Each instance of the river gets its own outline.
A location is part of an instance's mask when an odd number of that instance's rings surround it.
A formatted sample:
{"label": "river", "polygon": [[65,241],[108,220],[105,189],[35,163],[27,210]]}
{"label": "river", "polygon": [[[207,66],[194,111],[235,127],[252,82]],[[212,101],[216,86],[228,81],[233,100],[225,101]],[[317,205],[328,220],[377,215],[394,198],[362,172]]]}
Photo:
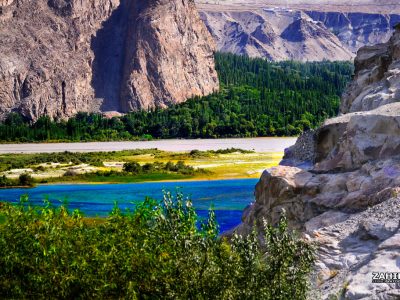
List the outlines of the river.
{"label": "river", "polygon": [[40,143],[28,144],[0,144],[0,153],[25,153],[62,152],[66,151],[75,152],[118,151],[124,150],[139,149],[151,149],[155,148],[166,151],[175,151],[179,152],[195,150],[216,150],[230,148],[238,148],[246,150],[252,150],[258,152],[283,152],[284,149],[294,144],[297,139],[293,137],[266,137],[262,138],[245,138],[223,139],[198,139],[188,140],[184,139],[174,140],[160,140],[146,141],[124,142],[99,142],[77,143],[48,143],[44,144]]}
{"label": "river", "polygon": [[143,200],[147,195],[156,199],[162,199],[162,190],[168,190],[172,192],[180,191],[191,198],[194,207],[200,217],[204,217],[208,215],[208,210],[212,205],[215,211],[217,220],[220,226],[221,232],[231,229],[240,223],[243,209],[254,200],[254,189],[258,179],[237,179],[233,180],[191,181],[161,182],[120,184],[71,184],[41,185],[34,188],[26,189],[4,189],[0,190],[0,201],[18,202],[22,194],[27,194],[32,203],[38,205],[43,204],[43,199],[48,199],[52,203],[59,206],[64,200],[68,201],[70,210],[79,209],[87,216],[107,216],[112,209],[116,200],[120,208],[125,209],[129,207],[134,208],[135,204]]}

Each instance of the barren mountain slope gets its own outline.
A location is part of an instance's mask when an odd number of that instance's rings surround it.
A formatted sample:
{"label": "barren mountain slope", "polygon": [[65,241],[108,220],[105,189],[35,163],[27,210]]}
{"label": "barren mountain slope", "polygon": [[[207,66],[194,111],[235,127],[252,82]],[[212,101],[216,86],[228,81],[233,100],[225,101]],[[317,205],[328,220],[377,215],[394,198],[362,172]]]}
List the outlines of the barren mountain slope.
{"label": "barren mountain slope", "polygon": [[331,60],[346,60],[352,58],[360,47],[387,41],[393,32],[393,26],[400,22],[400,4],[379,3],[371,1],[319,1],[318,3],[310,1],[288,1],[284,2],[264,1],[208,1],[204,4],[199,0],[197,4],[201,10],[202,17],[217,43],[218,49],[222,51],[259,57],[264,57],[274,60],[292,59],[305,61],[326,59]]}
{"label": "barren mountain slope", "polygon": [[[166,105],[170,103],[181,102],[194,95],[205,95],[218,89],[218,81],[213,59],[214,46],[210,36],[200,19],[192,1],[165,1],[89,0],[85,1],[71,0],[1,0],[0,8],[0,117],[11,111],[18,111],[33,121],[44,114],[56,118],[66,118],[80,111],[120,111]],[[151,54],[146,57],[142,54],[150,49]],[[179,81],[179,86],[170,83]]]}
{"label": "barren mountain slope", "polygon": [[314,0],[195,0],[199,8],[203,10],[210,10],[221,11],[221,9],[233,11],[254,10],[254,9],[280,7],[296,10],[311,10],[325,12],[342,12],[346,13],[355,12],[368,13],[389,14],[393,13],[400,14],[400,3],[395,0]]}

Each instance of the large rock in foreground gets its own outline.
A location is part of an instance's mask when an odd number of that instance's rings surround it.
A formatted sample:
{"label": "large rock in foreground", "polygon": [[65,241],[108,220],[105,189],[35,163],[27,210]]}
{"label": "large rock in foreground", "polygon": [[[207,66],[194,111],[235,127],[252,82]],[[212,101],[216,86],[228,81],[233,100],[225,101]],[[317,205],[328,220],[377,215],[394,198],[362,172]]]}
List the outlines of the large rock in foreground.
{"label": "large rock in foreground", "polygon": [[244,211],[241,224],[235,229],[238,233],[247,234],[255,223],[261,231],[264,219],[275,225],[285,209],[291,227],[299,230],[318,246],[317,261],[313,275],[313,289],[309,299],[400,299],[400,283],[372,283],[373,273],[380,272],[400,272],[400,127],[400,75],[400,27],[387,44],[361,49],[356,60],[356,73],[355,80],[349,87],[342,103],[342,112],[347,113],[328,120],[319,128],[302,136],[294,146],[288,149],[280,166],[265,171],[256,187],[256,201]]}
{"label": "large rock in foreground", "polygon": [[80,111],[122,111],[166,105],[184,101],[194,95],[205,95],[217,90],[219,85],[213,57],[214,48],[212,39],[200,18],[192,0],[150,0],[129,1],[125,0],[60,0],[14,1],[9,0],[0,2],[0,118],[11,111],[17,111],[33,121],[44,114],[54,118],[67,118]]}

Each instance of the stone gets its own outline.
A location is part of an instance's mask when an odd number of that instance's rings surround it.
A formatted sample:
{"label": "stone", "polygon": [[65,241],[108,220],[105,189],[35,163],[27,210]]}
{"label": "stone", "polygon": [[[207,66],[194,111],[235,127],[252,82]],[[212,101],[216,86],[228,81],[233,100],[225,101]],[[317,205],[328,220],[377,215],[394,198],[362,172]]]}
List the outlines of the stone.
{"label": "stone", "polygon": [[399,48],[400,38],[400,29],[397,29],[388,42],[373,46],[364,47],[359,50],[355,62],[355,74],[354,79],[345,92],[340,107],[340,112],[345,113],[371,110],[383,105],[400,101],[400,52]]}
{"label": "stone", "polygon": [[213,40],[199,16],[193,1],[151,0],[153,1],[134,1],[131,8],[132,13],[129,18],[128,25],[128,34],[125,59],[126,66],[123,77],[121,95],[122,111],[128,111],[158,107],[166,107],[173,104],[180,103],[192,97],[210,94],[218,90],[218,76],[215,70],[213,54],[215,47]]}

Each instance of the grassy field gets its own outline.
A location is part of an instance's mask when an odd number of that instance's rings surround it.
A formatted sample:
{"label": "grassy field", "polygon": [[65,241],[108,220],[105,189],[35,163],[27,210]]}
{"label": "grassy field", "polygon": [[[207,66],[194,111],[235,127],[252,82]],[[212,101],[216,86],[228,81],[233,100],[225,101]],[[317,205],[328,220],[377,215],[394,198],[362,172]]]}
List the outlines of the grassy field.
{"label": "grassy field", "polygon": [[[283,154],[279,152],[259,153],[237,149],[230,149],[214,151],[168,152],[154,149],[147,150],[135,150],[112,152],[71,153],[72,152],[59,153],[27,154],[8,154],[0,155],[0,175],[12,180],[17,180],[21,174],[28,174],[38,183],[81,182],[104,183],[121,183],[171,180],[195,180],[250,178],[258,178],[265,169],[278,164]],[[145,169],[150,166],[145,172],[139,172],[138,174],[123,172],[124,163],[136,162]],[[163,169],[166,164],[176,164],[181,161],[190,169],[172,171]]]}

